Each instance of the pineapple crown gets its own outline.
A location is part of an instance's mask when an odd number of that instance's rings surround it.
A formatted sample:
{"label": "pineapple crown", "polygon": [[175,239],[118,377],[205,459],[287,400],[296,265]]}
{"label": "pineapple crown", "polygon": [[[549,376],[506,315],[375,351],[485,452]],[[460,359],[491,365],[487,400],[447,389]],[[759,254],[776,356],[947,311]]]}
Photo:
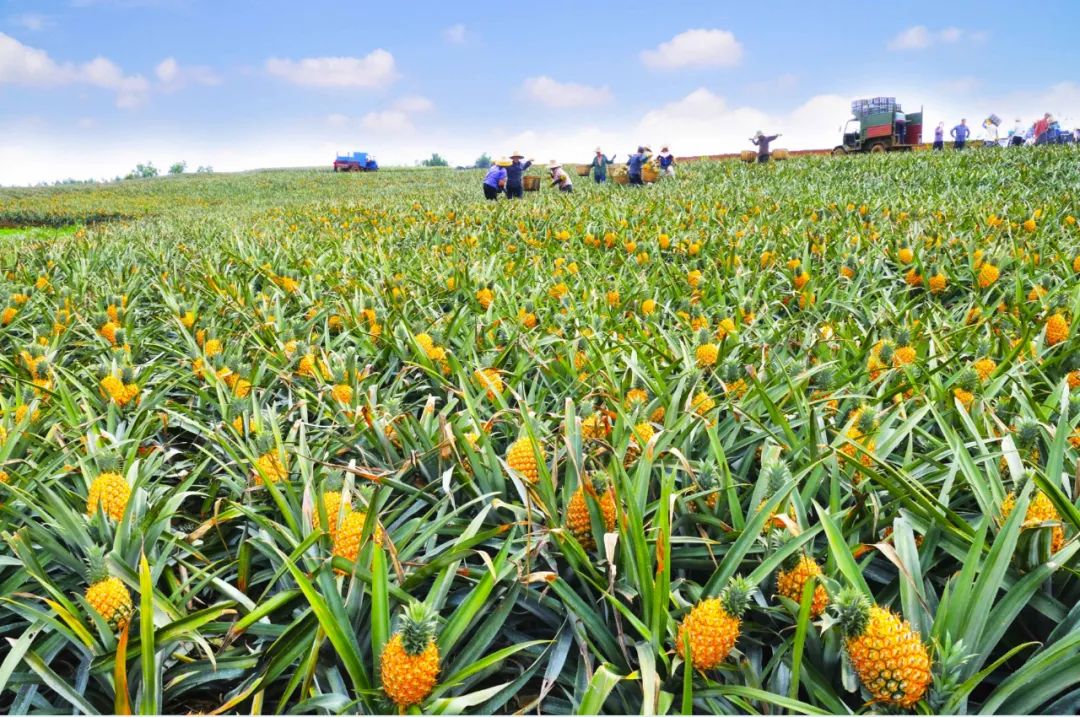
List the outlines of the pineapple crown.
{"label": "pineapple crown", "polygon": [[98,456],[96,462],[100,473],[113,473],[119,471],[120,463],[118,458],[114,455],[108,454],[110,455],[102,455]]}
{"label": "pineapple crown", "polygon": [[724,365],[722,373],[722,377],[725,383],[731,383],[741,378],[742,368],[735,362],[729,362]]}
{"label": "pineapple crown", "polygon": [[1040,428],[1038,422],[1031,418],[1027,418],[1022,420],[1017,424],[1014,432],[1017,446],[1022,449],[1028,449],[1034,446],[1040,435]]}
{"label": "pineapple crown", "polygon": [[134,373],[132,367],[124,367],[121,372],[121,381],[126,384],[131,384],[134,380]]}
{"label": "pineapple crown", "polygon": [[704,345],[710,343],[711,339],[711,335],[708,329],[703,328],[697,332],[697,340],[699,345]]}
{"label": "pineapple crown", "polygon": [[891,363],[895,353],[894,345],[891,340],[883,340],[879,353],[879,357],[882,362],[886,364]]}
{"label": "pineapple crown", "polygon": [[985,338],[981,338],[978,342],[976,346],[976,355],[983,357],[989,356],[991,347],[990,346],[990,342]]}
{"label": "pineapple crown", "polygon": [[741,576],[735,576],[728,584],[721,593],[719,597],[723,609],[731,616],[737,618],[742,616],[749,604],[750,598],[757,586]]}
{"label": "pineapple crown", "polygon": [[777,461],[765,467],[763,471],[764,472],[769,496],[775,494],[792,476],[791,472],[785,462],[778,459]]}
{"label": "pineapple crown", "polygon": [[813,376],[813,383],[814,387],[820,390],[828,390],[833,387],[835,380],[835,372],[830,366],[822,369]]}
{"label": "pineapple crown", "polygon": [[869,598],[856,589],[851,587],[843,589],[831,607],[845,637],[854,638],[863,634],[869,621],[869,616],[871,605]]}
{"label": "pineapple crown", "polygon": [[858,429],[865,435],[872,433],[877,428],[877,421],[875,413],[871,408],[865,406],[860,408],[855,424]]}
{"label": "pineapple crown", "polygon": [[713,489],[720,486],[720,476],[715,463],[710,461],[701,467],[698,474],[698,481],[701,486],[706,489]]}
{"label": "pineapple crown", "polygon": [[957,377],[956,384],[959,388],[972,393],[978,385],[979,381],[978,373],[972,367],[967,367]]}
{"label": "pineapple crown", "polygon": [[908,346],[910,343],[912,338],[911,333],[908,329],[900,329],[895,336],[896,345],[901,346]]}
{"label": "pineapple crown", "polygon": [[88,584],[93,585],[110,577],[105,556],[105,552],[103,548],[95,545],[90,547],[87,554],[87,568],[86,577]]}
{"label": "pineapple crown", "polygon": [[414,600],[402,611],[399,624],[399,629],[402,639],[402,643],[406,653],[415,656],[423,652],[434,638],[437,618],[433,611],[424,603]]}

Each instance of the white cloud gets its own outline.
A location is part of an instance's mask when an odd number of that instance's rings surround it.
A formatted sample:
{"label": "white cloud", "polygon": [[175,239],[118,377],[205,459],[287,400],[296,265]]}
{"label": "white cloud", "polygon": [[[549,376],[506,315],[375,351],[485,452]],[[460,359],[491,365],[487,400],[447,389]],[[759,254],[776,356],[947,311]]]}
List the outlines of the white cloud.
{"label": "white cloud", "polygon": [[445,41],[451,44],[464,44],[468,38],[466,26],[460,22],[444,29],[442,34]]}
{"label": "white cloud", "polygon": [[377,49],[363,57],[318,57],[298,60],[271,58],[266,61],[265,69],[270,74],[297,85],[320,87],[378,89],[391,85],[398,77],[393,55],[384,49]]}
{"label": "white cloud", "polygon": [[742,46],[730,31],[715,29],[691,29],[674,36],[671,40],[662,43],[655,49],[642,51],[640,55],[642,62],[648,67],[655,69],[675,69],[685,67],[731,67],[740,63],[743,53]]}
{"label": "white cloud", "polygon": [[395,110],[371,111],[360,119],[360,127],[368,131],[381,134],[400,134],[413,132],[414,127],[408,114],[404,112]]}
{"label": "white cloud", "polygon": [[892,38],[887,45],[888,49],[894,51],[906,51],[927,49],[935,45],[954,44],[964,41],[974,44],[983,43],[987,38],[987,32],[967,30],[953,26],[947,27],[941,30],[932,30],[923,25],[916,25],[904,30]]}
{"label": "white cloud", "polygon": [[525,96],[534,101],[549,107],[558,108],[591,107],[606,104],[614,98],[608,86],[598,87],[575,83],[567,83],[559,82],[547,76],[527,78],[522,85]]}
{"label": "white cloud", "polygon": [[391,105],[391,109],[401,112],[410,114],[428,112],[434,109],[434,105],[432,101],[425,97],[415,95],[403,97],[395,101]]}
{"label": "white cloud", "polygon": [[162,85],[167,90],[176,90],[188,85],[217,85],[222,82],[210,67],[200,65],[182,66],[172,57],[168,57],[155,67],[155,74]]}
{"label": "white cloud", "polygon": [[47,28],[55,24],[51,18],[47,16],[35,13],[25,13],[9,17],[9,22],[14,25],[30,31],[38,32]]}
{"label": "white cloud", "polygon": [[31,87],[51,87],[75,84],[84,84],[116,92],[117,106],[123,108],[131,108],[143,103],[150,84],[140,75],[126,75],[119,66],[102,56],[80,65],[56,62],[45,51],[25,45],[9,35],[0,32],[0,84],[13,84]]}

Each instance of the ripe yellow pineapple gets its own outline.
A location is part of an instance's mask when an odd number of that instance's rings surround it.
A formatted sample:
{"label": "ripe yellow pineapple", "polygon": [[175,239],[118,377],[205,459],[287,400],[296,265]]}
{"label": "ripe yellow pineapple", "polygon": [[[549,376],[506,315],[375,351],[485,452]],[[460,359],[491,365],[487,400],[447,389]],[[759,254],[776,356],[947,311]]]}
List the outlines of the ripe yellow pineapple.
{"label": "ripe yellow pineapple", "polygon": [[[322,503],[327,519],[327,526],[326,531],[333,541],[336,538],[338,531],[339,513],[341,513],[342,503],[342,495],[340,491],[334,490],[322,492]],[[320,530],[321,521],[317,505],[312,517],[313,530],[317,531]],[[345,511],[346,517],[351,511],[351,505],[345,504]]]}
{"label": "ripe yellow pineapple", "polygon": [[[332,553],[333,557],[339,557],[351,562],[355,561],[359,552],[363,535],[363,531],[366,520],[366,513],[350,509],[341,519],[333,538]],[[374,540],[379,544],[379,532],[377,526],[373,532]],[[328,521],[330,520],[328,512]]]}
{"label": "ripe yellow pineapple", "polygon": [[486,395],[488,399],[494,401],[496,394],[502,394],[505,387],[500,373],[494,368],[477,369],[474,373],[474,379],[479,387],[486,391]]}
{"label": "ripe yellow pineapple", "polygon": [[380,661],[380,671],[383,690],[402,712],[411,706],[420,704],[426,699],[436,685],[440,668],[440,653],[435,637],[436,615],[424,604],[414,600],[403,612],[398,629],[383,649]]}
{"label": "ripe yellow pineapple", "polygon": [[288,477],[288,467],[286,462],[268,439],[262,439],[258,441],[260,454],[256,460],[253,472],[254,479],[259,483],[269,482],[276,483]]}
{"label": "ripe yellow pineapple", "polygon": [[88,560],[89,568],[87,574],[88,587],[85,593],[86,602],[115,630],[123,629],[128,623],[133,611],[133,606],[129,590],[119,578],[109,575],[103,551],[96,547],[91,550]]}
{"label": "ripe yellow pineapple", "polygon": [[[112,470],[103,470],[92,482],[90,486],[86,511],[88,516],[92,517],[96,515],[99,508],[110,519],[117,521],[122,519],[130,497],[131,489],[124,477],[119,473]],[[102,461],[103,466],[111,468],[116,464],[111,461]]]}
{"label": "ripe yellow pineapple", "polygon": [[813,593],[810,611],[810,617],[817,618],[822,614],[828,605],[828,595],[826,589],[819,579],[822,574],[820,565],[814,560],[804,553],[797,553],[786,560],[782,569],[778,572],[776,582],[776,593],[797,603],[801,602],[805,583],[809,580],[818,581]]}
{"label": "ripe yellow pineapple", "polygon": [[[1032,526],[1044,523],[1055,523],[1051,529],[1051,552],[1057,553],[1064,545],[1065,537],[1060,515],[1046,494],[1040,490],[1035,495],[1030,501],[1024,519],[1024,527]],[[1010,493],[1003,502],[1001,507],[1002,521],[1006,520],[1016,506],[1016,493]]]}
{"label": "ripe yellow pineapple", "polygon": [[566,523],[571,532],[587,551],[591,549],[596,545],[592,535],[592,527],[587,495],[597,502],[606,531],[611,532],[615,528],[617,513],[615,492],[612,486],[598,488],[591,477],[585,476],[583,483],[574,493],[567,507]]}
{"label": "ripe yellow pineapple", "polygon": [[1060,312],[1056,312],[1047,319],[1045,326],[1045,337],[1047,346],[1053,346],[1068,339],[1069,335],[1069,323]]}
{"label": "ripe yellow pineapple", "polygon": [[545,457],[543,447],[538,445],[534,454],[534,443],[526,436],[522,436],[508,447],[505,458],[508,465],[529,483],[534,485],[539,479],[539,475],[537,459],[537,453],[542,461]]}
{"label": "ripe yellow pineapple", "polygon": [[718,360],[719,352],[719,347],[714,343],[707,341],[698,346],[695,351],[695,357],[696,363],[699,368],[708,368],[714,366]]}
{"label": "ripe yellow pineapple", "polygon": [[741,632],[741,617],[747,606],[754,586],[742,578],[734,578],[718,598],[710,598],[700,601],[683,620],[678,629],[676,641],[676,652],[684,656],[688,641],[693,668],[703,671],[716,669],[727,659]]}
{"label": "ripe yellow pineapple", "polygon": [[983,262],[979,268],[977,279],[978,284],[980,288],[987,288],[994,284],[998,279],[1000,275],[1000,271],[997,266],[988,262]]}
{"label": "ripe yellow pineapple", "polygon": [[851,664],[863,685],[876,702],[910,709],[923,698],[931,682],[930,661],[929,654],[918,633],[913,630],[909,622],[887,609],[871,604],[870,600],[860,592],[849,588],[840,593],[835,604],[837,619],[844,636],[844,646]]}
{"label": "ripe yellow pineapple", "polygon": [[698,415],[705,418],[716,405],[716,401],[706,392],[702,390],[695,394],[692,403],[692,410]]}

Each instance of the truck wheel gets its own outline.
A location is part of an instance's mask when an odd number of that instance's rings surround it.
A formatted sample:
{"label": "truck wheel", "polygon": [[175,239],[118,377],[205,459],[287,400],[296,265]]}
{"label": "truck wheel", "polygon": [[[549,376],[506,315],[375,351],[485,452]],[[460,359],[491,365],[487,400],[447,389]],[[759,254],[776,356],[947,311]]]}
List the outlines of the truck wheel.
{"label": "truck wheel", "polygon": [[844,156],[847,154],[847,150],[841,146],[836,146],[832,151],[832,156]]}
{"label": "truck wheel", "polygon": [[870,146],[870,152],[875,153],[883,153],[887,151],[887,147],[886,143],[882,142],[876,142]]}

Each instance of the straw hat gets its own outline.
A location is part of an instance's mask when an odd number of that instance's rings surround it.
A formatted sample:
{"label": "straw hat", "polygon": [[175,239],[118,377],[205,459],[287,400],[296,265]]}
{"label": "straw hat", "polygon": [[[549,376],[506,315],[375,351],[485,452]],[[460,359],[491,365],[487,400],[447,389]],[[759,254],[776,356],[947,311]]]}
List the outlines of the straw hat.
{"label": "straw hat", "polygon": [[760,129],[755,132],[754,136],[755,138],[759,138],[763,136],[764,134]]}
{"label": "straw hat", "polygon": [[516,150],[510,155],[510,159],[524,159],[524,155],[518,150]]}
{"label": "straw hat", "polygon": [[561,168],[561,164],[557,161],[555,160],[551,160],[548,165],[548,169],[556,169]]}
{"label": "straw hat", "polygon": [[651,148],[647,145],[643,147],[643,151],[649,153],[653,152],[652,151]]}
{"label": "straw hat", "polygon": [[507,158],[504,157],[499,159],[494,164],[499,167],[508,167],[513,163]]}
{"label": "straw hat", "polygon": [[594,151],[597,153],[601,153],[602,149],[598,146],[599,147],[596,147]]}

